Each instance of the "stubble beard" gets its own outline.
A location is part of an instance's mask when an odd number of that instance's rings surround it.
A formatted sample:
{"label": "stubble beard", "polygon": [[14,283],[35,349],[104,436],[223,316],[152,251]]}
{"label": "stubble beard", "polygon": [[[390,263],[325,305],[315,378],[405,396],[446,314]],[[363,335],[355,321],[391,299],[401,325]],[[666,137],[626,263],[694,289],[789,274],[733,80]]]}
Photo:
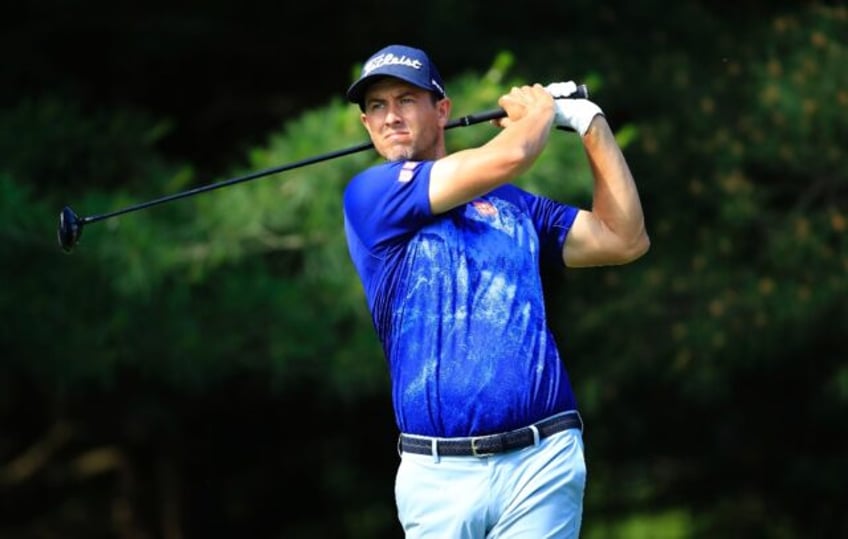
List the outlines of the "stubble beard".
{"label": "stubble beard", "polygon": [[403,146],[401,147],[393,147],[385,154],[385,158],[389,161],[399,161],[412,160],[415,156],[415,152],[413,147],[409,146]]}
{"label": "stubble beard", "polygon": [[412,141],[410,145],[393,146],[388,148],[384,156],[388,161],[397,161],[408,160],[417,161],[434,160],[438,158],[439,154],[438,150],[439,140],[437,136],[427,133],[426,140],[423,145],[421,137]]}

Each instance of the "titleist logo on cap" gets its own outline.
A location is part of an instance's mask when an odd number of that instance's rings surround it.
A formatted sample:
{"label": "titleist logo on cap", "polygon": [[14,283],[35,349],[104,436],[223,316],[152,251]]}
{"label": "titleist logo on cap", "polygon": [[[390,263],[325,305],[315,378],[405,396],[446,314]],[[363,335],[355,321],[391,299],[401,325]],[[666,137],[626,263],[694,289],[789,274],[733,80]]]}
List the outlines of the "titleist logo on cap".
{"label": "titleist logo on cap", "polygon": [[423,65],[421,60],[409,57],[405,55],[397,56],[391,53],[387,53],[378,56],[368,61],[363,68],[363,75],[366,75],[375,69],[387,65],[400,65],[413,68],[413,69],[420,70]]}

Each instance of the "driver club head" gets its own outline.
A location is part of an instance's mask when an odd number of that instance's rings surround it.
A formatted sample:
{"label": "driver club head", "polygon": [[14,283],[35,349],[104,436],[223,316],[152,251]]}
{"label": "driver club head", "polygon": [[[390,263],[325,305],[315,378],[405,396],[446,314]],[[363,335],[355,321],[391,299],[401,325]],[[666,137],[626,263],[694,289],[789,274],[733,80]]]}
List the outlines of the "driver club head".
{"label": "driver club head", "polygon": [[66,253],[70,253],[78,241],[82,232],[83,222],[79,217],[69,206],[65,206],[61,211],[59,215],[59,220],[57,230],[57,235],[58,243]]}

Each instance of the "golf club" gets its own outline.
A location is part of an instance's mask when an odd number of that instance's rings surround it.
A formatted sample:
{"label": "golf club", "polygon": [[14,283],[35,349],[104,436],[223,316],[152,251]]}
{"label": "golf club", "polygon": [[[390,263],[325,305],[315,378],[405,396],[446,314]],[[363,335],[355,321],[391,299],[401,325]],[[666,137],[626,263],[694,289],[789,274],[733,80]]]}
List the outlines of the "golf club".
{"label": "golf club", "polygon": [[[131,212],[243,182],[351,154],[373,148],[373,144],[369,141],[351,147],[326,153],[287,164],[262,170],[166,196],[103,214],[81,217],[75,213],[70,206],[66,206],[60,211],[57,232],[58,243],[66,253],[70,253],[79,240],[85,225],[93,223]],[[445,129],[476,124],[505,117],[507,113],[501,108],[490,110],[461,117],[448,122]],[[558,98],[589,98],[588,86],[581,84],[573,94],[566,96],[554,96]]]}

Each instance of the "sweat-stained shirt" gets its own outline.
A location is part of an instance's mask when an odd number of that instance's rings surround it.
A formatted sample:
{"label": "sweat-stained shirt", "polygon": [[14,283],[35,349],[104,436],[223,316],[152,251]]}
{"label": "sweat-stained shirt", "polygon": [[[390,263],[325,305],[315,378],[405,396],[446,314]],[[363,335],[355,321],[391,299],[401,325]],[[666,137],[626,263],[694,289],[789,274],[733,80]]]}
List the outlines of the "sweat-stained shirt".
{"label": "sweat-stained shirt", "polygon": [[562,247],[578,209],[507,184],[477,199],[438,216],[431,212],[428,193],[432,161],[395,161],[374,166],[353,177],[344,191],[344,225],[350,256],[363,285],[368,307],[388,364],[396,423],[402,433],[440,437],[462,437],[504,432],[577,407],[571,384],[546,318],[540,263],[562,263]]}

